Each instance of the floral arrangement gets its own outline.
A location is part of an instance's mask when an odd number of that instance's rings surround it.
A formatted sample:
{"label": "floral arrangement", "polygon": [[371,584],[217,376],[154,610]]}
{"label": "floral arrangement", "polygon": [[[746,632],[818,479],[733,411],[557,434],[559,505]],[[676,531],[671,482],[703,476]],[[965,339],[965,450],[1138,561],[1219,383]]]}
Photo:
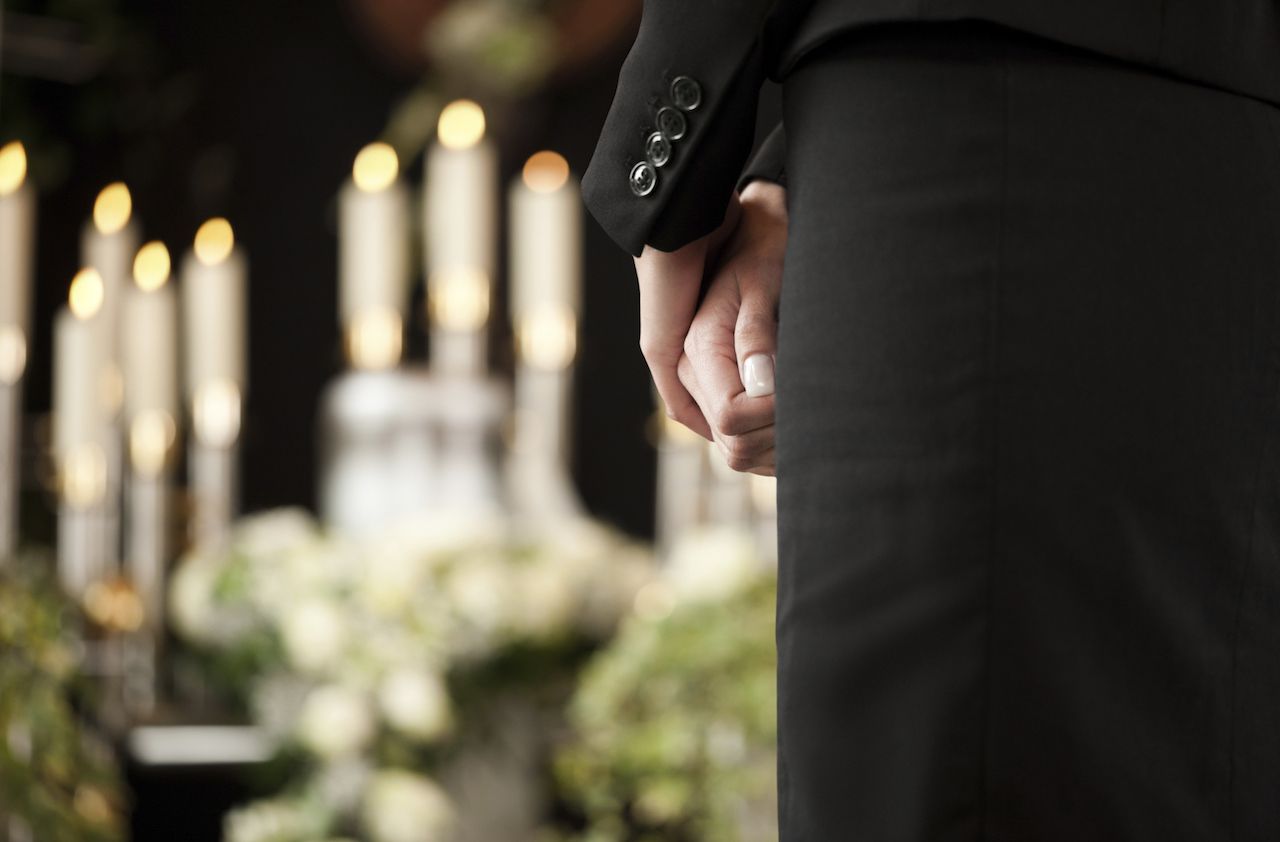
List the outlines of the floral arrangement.
{"label": "floral arrangement", "polygon": [[615,641],[588,666],[569,708],[569,721],[576,735],[556,754],[555,769],[560,788],[585,817],[585,829],[577,834],[554,837],[589,842],[662,839],[671,842],[750,842],[777,839],[775,658],[774,631],[776,576],[757,560],[752,542],[740,531],[721,529],[692,534],[677,548],[669,580],[676,598],[657,610],[637,614],[624,623]]}
{"label": "floral arrangement", "polygon": [[86,706],[87,686],[79,673],[75,630],[77,616],[73,605],[63,598],[51,576],[53,564],[49,558],[9,559],[0,564],[0,673],[0,832],[8,826],[22,826],[29,837],[44,842],[109,842],[123,838],[123,790],[109,746],[77,712]]}
{"label": "floral arrangement", "polygon": [[656,573],[648,549],[586,518],[538,524],[515,523],[499,515],[444,513],[423,517],[364,542],[330,534],[301,510],[283,510],[247,518],[235,530],[226,553],[187,556],[175,570],[170,593],[170,612],[179,634],[214,657],[216,668],[253,718],[276,743],[288,774],[279,794],[233,812],[226,821],[227,842],[312,842],[339,833],[379,842],[429,842],[438,838],[499,840],[514,827],[533,827],[544,818],[549,743],[581,665],[610,635]]}
{"label": "floral arrangement", "polygon": [[540,85],[555,66],[558,36],[551,15],[554,5],[550,0],[469,0],[450,3],[428,29],[424,50],[433,65],[448,74],[450,83],[463,88],[510,94],[526,93]]}

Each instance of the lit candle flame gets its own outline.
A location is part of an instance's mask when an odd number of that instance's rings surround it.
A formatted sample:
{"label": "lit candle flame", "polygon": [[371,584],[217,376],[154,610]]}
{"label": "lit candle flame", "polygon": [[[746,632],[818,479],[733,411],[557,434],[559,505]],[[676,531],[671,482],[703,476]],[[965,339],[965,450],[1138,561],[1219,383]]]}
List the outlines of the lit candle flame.
{"label": "lit candle flame", "polygon": [[358,154],[353,165],[353,179],[358,189],[364,192],[378,192],[389,188],[397,177],[399,167],[397,155],[391,146],[381,141],[365,146]]}
{"label": "lit candle flame", "polygon": [[398,364],[401,358],[403,341],[403,325],[401,315],[393,310],[374,310],[359,314],[352,322],[347,335],[349,359],[356,368],[367,370],[379,370],[391,368]]}
{"label": "lit candle flame", "polygon": [[431,321],[445,330],[466,331],[479,329],[486,323],[489,313],[489,284],[487,274],[479,270],[459,268],[442,272],[429,279],[428,288],[428,308]]}
{"label": "lit candle flame", "polygon": [[534,310],[522,318],[517,326],[517,347],[522,360],[533,368],[551,371],[560,370],[571,364],[576,352],[576,316],[568,307],[545,305]]}
{"label": "lit candle flame", "polygon": [[161,410],[151,410],[139,413],[130,426],[130,453],[134,467],[140,473],[147,476],[156,476],[164,469],[170,449],[176,438],[176,424],[169,414]]}
{"label": "lit candle flame", "polygon": [[199,227],[194,240],[194,249],[197,260],[205,266],[215,266],[225,261],[230,255],[234,247],[234,232],[229,222],[224,218],[211,218]]}
{"label": "lit candle flame", "polygon": [[99,194],[94,204],[93,213],[94,225],[101,234],[108,235],[118,232],[128,224],[132,211],[132,201],[130,192],[124,183],[116,182],[105,187]]}
{"label": "lit candle flame", "polygon": [[13,141],[0,148],[0,196],[5,196],[16,192],[24,183],[27,170],[27,158],[25,148],[21,142]]}
{"label": "lit candle flame", "polygon": [[93,268],[84,268],[77,273],[71,284],[68,297],[68,304],[72,313],[77,319],[84,320],[92,318],[101,308],[104,300],[105,290],[102,276]]}
{"label": "lit candle flame", "polygon": [[151,292],[159,289],[165,285],[169,278],[171,269],[171,261],[168,249],[158,240],[143,245],[136,254],[133,265],[133,277],[138,288],[145,292]]}
{"label": "lit candle flame", "polygon": [[101,448],[95,444],[86,444],[65,455],[61,468],[61,489],[63,499],[73,507],[84,508],[94,505],[102,499],[105,494],[106,482],[106,465],[105,456]]}
{"label": "lit candle flame", "polygon": [[538,193],[552,193],[560,189],[567,183],[569,175],[569,167],[567,162],[560,154],[547,150],[535,153],[527,160],[523,169],[523,181],[528,188]]}
{"label": "lit candle flame", "polygon": [[237,385],[229,380],[213,380],[201,386],[196,392],[193,402],[193,426],[197,437],[204,445],[220,448],[230,447],[238,438],[241,421],[241,394]]}
{"label": "lit candle flame", "polygon": [[486,128],[486,122],[483,110],[478,104],[470,100],[457,100],[447,105],[441,112],[438,123],[438,135],[440,143],[447,148],[457,150],[473,147],[483,138]]}
{"label": "lit candle flame", "polygon": [[7,385],[15,385],[22,376],[25,369],[27,354],[27,346],[25,334],[22,329],[14,325],[0,326],[0,383]]}

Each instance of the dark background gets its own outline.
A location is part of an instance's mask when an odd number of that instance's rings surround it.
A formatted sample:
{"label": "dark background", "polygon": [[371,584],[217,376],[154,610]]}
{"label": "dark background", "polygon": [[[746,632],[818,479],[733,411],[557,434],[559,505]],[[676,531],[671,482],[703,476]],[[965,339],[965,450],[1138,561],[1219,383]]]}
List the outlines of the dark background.
{"label": "dark background", "polygon": [[[31,432],[26,460],[25,536],[48,543],[54,532],[43,449],[50,396],[50,325],[78,264],[80,230],[102,185],[126,180],[146,239],[162,239],[178,256],[204,218],[220,214],[229,217],[250,259],[250,367],[243,449],[243,503],[246,511],[289,504],[312,505],[316,483],[314,422],[319,392],[341,367],[336,304],[335,192],[348,175],[354,154],[383,130],[389,109],[422,78],[387,55],[356,21],[351,0],[229,0],[195,3],[166,0],[82,0],[74,2],[8,3],[0,51],[0,143],[21,138],[31,155],[31,177],[40,191],[34,332],[26,395]],[[575,477],[591,512],[641,537],[653,534],[654,457],[645,431],[653,408],[647,373],[637,347],[637,303],[631,259],[586,215],[584,313],[577,371]],[[503,184],[538,148],[556,149],[579,174],[585,169],[614,91],[617,71],[635,33],[632,26],[602,46],[594,60],[490,117],[501,152]],[[172,839],[172,827],[182,826],[184,840],[218,839],[221,812],[247,796],[242,770],[229,768],[148,769],[134,765],[127,769],[134,798],[134,840]],[[509,328],[499,320],[492,329],[491,360],[499,373],[510,368]],[[425,359],[421,305],[414,308],[410,358]],[[769,89],[762,104],[761,127],[771,126],[779,114],[779,96]],[[422,164],[406,163],[406,179],[416,185]]]}
{"label": "dark background", "polygon": [[[250,367],[243,449],[243,503],[246,511],[287,504],[312,505],[316,483],[314,422],[319,391],[341,366],[336,309],[335,195],[359,149],[382,132],[391,107],[421,79],[421,72],[401,66],[356,17],[356,0],[232,0],[192,3],[164,0],[7,2],[0,87],[0,141],[25,140],[40,198],[34,333],[26,395],[38,440],[50,393],[50,324],[78,264],[79,232],[102,185],[120,179],[130,186],[145,239],[162,239],[176,256],[186,249],[198,224],[214,214],[230,218],[250,260]],[[637,343],[636,296],[630,257],[610,241],[588,215],[580,357],[577,366],[575,475],[584,499],[594,514],[640,536],[652,533],[653,457],[645,432],[653,401]],[[579,174],[585,169],[614,91],[617,71],[634,35],[634,22],[591,61],[489,116],[501,151],[503,184],[539,148],[557,149]],[[509,328],[500,322],[492,328],[491,363],[499,372],[510,369]],[[27,515],[28,532],[52,535],[47,499]],[[415,306],[410,356],[423,360],[422,308]],[[778,92],[769,89],[761,106],[762,127],[778,116]],[[39,491],[40,453],[29,454],[28,490]],[[406,179],[417,185],[421,163],[405,162]]]}

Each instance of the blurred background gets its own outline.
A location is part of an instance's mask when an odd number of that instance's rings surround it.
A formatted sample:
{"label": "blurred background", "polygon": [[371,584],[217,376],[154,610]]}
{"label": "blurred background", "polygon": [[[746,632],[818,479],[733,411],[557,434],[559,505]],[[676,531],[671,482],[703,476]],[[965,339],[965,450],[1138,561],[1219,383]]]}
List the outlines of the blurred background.
{"label": "blurred background", "polygon": [[[150,0],[0,1],[0,151],[0,290],[10,302],[0,355],[20,360],[4,380],[4,471],[15,521],[6,542],[0,630],[0,838],[241,840],[772,839],[771,486],[725,473],[703,446],[662,424],[639,352],[633,263],[578,206],[576,179],[586,167],[639,21],[641,0],[230,0],[205,4]],[[72,449],[79,372],[99,357],[123,398],[91,410],[102,466],[85,474]],[[155,466],[142,464],[147,428],[127,362],[133,340],[148,372],[173,390]],[[429,304],[427,278],[457,275],[444,253],[479,253],[483,317],[470,323],[442,292]],[[213,398],[190,381],[203,355],[231,361],[232,401],[216,404],[229,436],[196,435]],[[95,320],[117,312],[116,337],[75,363],[76,279]],[[174,295],[170,344],[150,334],[158,316],[129,323],[130,300],[162,286]],[[195,238],[212,219],[227,228],[226,255],[206,261]],[[195,299],[219,263],[243,299]],[[460,120],[483,114],[479,136],[450,141],[442,117],[454,104]],[[165,245],[165,278],[149,277],[137,250],[151,241]],[[763,90],[757,140],[780,119],[779,92]],[[94,216],[124,184],[129,206],[118,226]],[[352,167],[373,143],[368,162],[393,161],[371,188]],[[541,322],[520,301],[559,306]],[[123,255],[118,279],[103,265],[113,249]]]}

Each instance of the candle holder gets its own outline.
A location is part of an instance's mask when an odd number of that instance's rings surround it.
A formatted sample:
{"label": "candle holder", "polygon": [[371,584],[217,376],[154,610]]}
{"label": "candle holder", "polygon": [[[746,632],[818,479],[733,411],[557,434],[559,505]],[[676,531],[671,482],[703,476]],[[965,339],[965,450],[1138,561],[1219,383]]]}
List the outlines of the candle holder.
{"label": "candle holder", "polygon": [[659,558],[666,559],[682,535],[700,523],[704,516],[705,503],[703,489],[703,477],[705,470],[705,458],[704,439],[666,416],[659,399],[660,408],[653,414],[650,427],[651,438],[657,449],[657,489],[655,511],[656,552]]}
{"label": "candle holder", "polygon": [[60,468],[60,498],[58,514],[58,562],[59,580],[65,592],[76,601],[82,600],[91,585],[107,576],[108,553],[103,502],[106,490],[106,458],[102,448],[94,444],[84,444],[62,456]]}
{"label": "candle holder", "polygon": [[320,401],[320,512],[326,524],[346,534],[358,536],[373,533],[409,513],[423,511],[438,503],[438,397],[431,377],[421,369],[354,371],[342,374],[327,387]]}
{"label": "candle holder", "polygon": [[516,512],[531,518],[579,516],[586,511],[572,480],[570,444],[573,376],[572,365],[576,352],[576,318],[572,309],[548,304],[537,308],[518,319],[516,327],[517,365],[515,380],[514,434],[507,467],[508,492]]}
{"label": "candle holder", "polygon": [[511,404],[506,383],[495,378],[467,377],[436,378],[440,438],[439,451],[439,507],[467,511],[504,512],[509,505],[503,486],[501,463],[501,430]]}
{"label": "candle holder", "polygon": [[176,439],[176,422],[163,411],[149,411],[136,416],[130,426],[130,473],[128,485],[128,528],[126,534],[125,573],[135,592],[141,611],[141,626],[125,640],[124,705],[134,717],[147,716],[155,710],[160,695],[159,666],[164,634],[164,613],[167,565],[171,556],[170,533],[171,492],[170,455]]}

